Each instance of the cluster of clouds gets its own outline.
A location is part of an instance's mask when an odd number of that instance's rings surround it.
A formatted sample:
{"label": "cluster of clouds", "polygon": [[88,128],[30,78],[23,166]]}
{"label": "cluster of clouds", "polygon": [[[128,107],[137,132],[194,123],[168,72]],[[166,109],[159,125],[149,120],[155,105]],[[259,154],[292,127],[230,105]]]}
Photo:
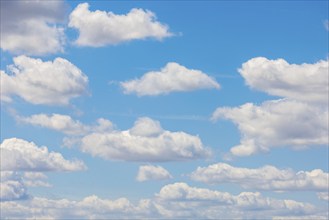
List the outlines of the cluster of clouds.
{"label": "cluster of clouds", "polygon": [[323,191],[320,195],[324,197],[326,192],[328,189],[328,184],[329,174],[320,169],[315,169],[311,171],[300,171],[296,172],[290,169],[281,170],[273,166],[268,165],[260,168],[253,169],[238,167],[234,167],[225,163],[218,163],[204,167],[199,167],[190,175],[191,179],[211,184],[218,184],[229,183],[238,184],[244,188],[249,189],[262,190],[281,191]]}
{"label": "cluster of clouds", "polygon": [[249,156],[257,153],[269,151],[272,147],[290,147],[296,149],[317,146],[324,146],[328,144],[328,94],[329,89],[328,74],[328,61],[322,60],[313,64],[290,64],[282,59],[272,60],[262,57],[258,57],[250,60],[243,64],[239,71],[244,78],[247,85],[254,89],[262,91],[274,96],[279,96],[283,99],[266,101],[259,105],[251,103],[244,104],[239,107],[220,107],[215,110],[212,115],[212,120],[227,119],[232,121],[237,125],[242,137],[240,144],[231,148],[229,156]]}
{"label": "cluster of clouds", "polygon": [[68,15],[68,5],[61,0],[51,2],[40,1],[1,1],[1,49],[8,51],[14,54],[41,55],[63,52],[67,41],[65,34],[65,27],[76,29],[79,33],[78,38],[73,42],[79,46],[87,46],[96,47],[116,44],[133,40],[149,38],[160,40],[174,35],[169,30],[168,26],[157,21],[156,16],[153,12],[141,9],[135,8],[128,13],[122,15],[104,11],[89,11],[89,3],[81,3]]}
{"label": "cluster of clouds", "polygon": [[229,193],[201,188],[192,187],[187,184],[182,182],[177,183],[169,184],[162,187],[159,192],[149,199],[142,199],[135,204],[126,198],[121,198],[114,200],[102,199],[94,195],[89,196],[77,201],[65,199],[50,199],[37,197],[33,197],[23,201],[8,201],[2,202],[2,208],[1,217],[20,218],[82,218],[86,216],[92,219],[127,218],[238,218],[242,216],[246,219],[262,219],[266,216],[286,217],[287,214],[303,217],[307,216],[318,217],[317,219],[325,219],[325,215],[312,205],[307,203],[303,203],[292,200],[283,200],[270,198],[262,196],[260,192],[242,192],[236,196]]}
{"label": "cluster of clouds", "polygon": [[211,157],[211,151],[204,145],[199,137],[181,131],[175,132],[169,131],[162,128],[160,122],[147,117],[138,118],[130,129],[126,130],[119,130],[108,120],[101,118],[97,120],[99,122],[95,125],[85,125],[79,121],[75,121],[70,116],[57,114],[49,115],[41,114],[28,117],[18,116],[18,121],[47,128],[72,135],[64,139],[64,146],[73,147],[69,145],[78,145],[81,151],[105,159],[111,160],[134,161],[149,162],[180,161]]}
{"label": "cluster of clouds", "polygon": [[[208,189],[192,187],[185,183],[175,183],[163,186],[153,198],[140,200],[136,205],[124,197],[114,200],[102,199],[94,195],[86,197],[79,201],[64,199],[58,200],[31,196],[28,192],[28,187],[52,187],[47,181],[46,172],[66,172],[81,171],[87,168],[83,162],[77,159],[67,160],[59,153],[50,151],[44,146],[39,147],[35,143],[16,138],[2,140],[1,147],[1,218],[82,218],[86,216],[97,219],[126,217],[135,218],[240,218],[261,219],[265,216],[271,216],[275,219],[294,218],[327,219],[328,213],[309,204],[290,200],[283,200],[264,197],[258,192],[242,192],[237,195]],[[64,58],[57,57],[52,61],[46,61],[28,56],[39,56],[63,52],[68,41],[65,35],[66,25],[70,28],[77,30],[78,36],[73,44],[77,46],[99,47],[118,44],[134,40],[151,38],[158,40],[173,36],[167,25],[157,21],[155,13],[143,9],[133,8],[126,14],[121,15],[99,10],[91,11],[88,3],[79,4],[68,16],[68,7],[63,0],[49,2],[19,1],[1,1],[1,49],[12,54],[25,54],[13,57],[13,64],[8,66],[6,71],[0,69],[1,81],[1,101],[12,103],[16,97],[32,104],[39,105],[69,105],[72,99],[89,94],[88,77],[76,66]],[[328,60],[321,60],[313,64],[290,64],[282,59],[272,60],[262,57],[257,57],[245,62],[238,71],[250,88],[281,98],[267,101],[260,104],[247,103],[237,107],[219,107],[213,113],[211,119],[215,121],[222,119],[230,120],[237,125],[242,137],[239,145],[232,147],[228,156],[250,156],[257,153],[268,152],[273,148],[288,147],[295,149],[328,145]],[[151,162],[186,161],[212,157],[212,151],[206,147],[198,135],[189,134],[182,131],[171,131],[163,129],[160,122],[147,117],[138,118],[132,127],[126,130],[120,130],[109,120],[100,117],[95,123],[87,125],[67,115],[55,114],[37,114],[29,116],[15,116],[18,122],[50,129],[65,134],[64,143],[67,147],[77,146],[82,152],[108,160]],[[319,199],[328,201],[328,173],[320,169],[296,172],[290,169],[279,169],[273,166],[266,166],[252,169],[232,166],[224,163],[218,163],[204,167],[199,167],[189,175],[192,180],[210,184],[234,183],[245,189],[265,191],[315,191]],[[135,94],[139,96],[154,96],[201,89],[219,89],[220,85],[216,80],[200,70],[191,69],[174,62],[170,62],[158,71],[147,72],[139,78],[119,82],[124,94]],[[150,165],[139,166],[136,181],[167,180],[174,179],[169,171],[160,166]]]}
{"label": "cluster of clouds", "polygon": [[0,146],[1,160],[0,164],[1,170],[1,192],[0,197],[1,201],[25,199],[29,197],[26,186],[33,187],[39,186],[48,187],[51,185],[45,181],[47,177],[44,172],[56,171],[57,172],[80,171],[86,169],[86,165],[81,161],[76,159],[70,160],[65,159],[60,153],[54,152],[49,152],[48,148],[44,146],[40,147],[34,143],[21,139],[12,138],[3,140]]}

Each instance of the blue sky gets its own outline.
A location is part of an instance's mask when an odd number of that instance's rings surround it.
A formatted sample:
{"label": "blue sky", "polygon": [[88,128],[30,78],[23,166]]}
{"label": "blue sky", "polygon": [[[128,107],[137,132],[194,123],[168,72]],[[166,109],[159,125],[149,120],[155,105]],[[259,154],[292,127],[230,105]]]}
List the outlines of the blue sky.
{"label": "blue sky", "polygon": [[328,1],[322,1],[205,1],[122,1],[1,1],[1,218],[54,218],[59,219],[76,218],[80,219],[141,218],[258,219],[328,219]]}

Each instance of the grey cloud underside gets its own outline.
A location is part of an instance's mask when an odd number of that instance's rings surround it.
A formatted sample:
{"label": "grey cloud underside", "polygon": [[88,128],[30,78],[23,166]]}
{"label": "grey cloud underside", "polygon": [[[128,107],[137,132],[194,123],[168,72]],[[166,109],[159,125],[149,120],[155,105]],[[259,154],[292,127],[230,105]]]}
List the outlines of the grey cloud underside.
{"label": "grey cloud underside", "polygon": [[60,26],[64,24],[67,9],[66,4],[60,0],[58,1],[1,1],[1,49],[8,51],[14,54],[39,55],[43,55],[60,52],[64,50],[65,41],[64,28]]}

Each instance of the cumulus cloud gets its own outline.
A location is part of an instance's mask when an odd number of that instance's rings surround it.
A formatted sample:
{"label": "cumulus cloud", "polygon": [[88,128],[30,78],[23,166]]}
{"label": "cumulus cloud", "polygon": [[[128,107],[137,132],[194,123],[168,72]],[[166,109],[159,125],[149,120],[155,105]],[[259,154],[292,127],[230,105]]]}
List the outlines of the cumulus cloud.
{"label": "cumulus cloud", "polygon": [[1,20],[1,32],[0,45],[3,50],[16,54],[38,55],[42,55],[59,52],[62,52],[65,42],[64,28],[60,26],[62,25],[65,19],[66,4],[60,0],[58,1],[1,1]]}
{"label": "cumulus cloud", "polygon": [[189,69],[177,63],[171,62],[159,71],[152,71],[145,74],[139,79],[136,79],[120,83],[126,94],[136,93],[139,96],[153,96],[175,92],[189,91],[201,89],[219,89],[220,86],[215,80],[199,70]]}
{"label": "cumulus cloud", "polygon": [[301,102],[290,100],[277,100],[275,101],[267,101],[258,106],[251,103],[248,103],[241,106],[232,108],[226,107],[221,107],[216,109],[212,116],[212,120],[225,119],[233,121],[238,127],[242,135],[241,144],[230,149],[231,153],[236,156],[248,156],[256,153],[269,151],[272,147],[289,146],[299,149],[307,146],[324,145],[328,144],[328,109],[309,105]]}
{"label": "cumulus cloud", "polygon": [[140,166],[139,169],[136,179],[137,181],[141,182],[151,180],[162,180],[171,179],[172,177],[170,173],[167,170],[160,166],[144,165],[145,166]]}
{"label": "cumulus cloud", "polygon": [[298,202],[291,200],[280,200],[264,197],[258,192],[243,192],[237,195],[233,195],[229,193],[206,189],[204,188],[191,187],[185,183],[175,183],[164,186],[156,196],[157,204],[162,207],[158,211],[167,218],[185,218],[190,217],[197,218],[226,219],[239,218],[242,216],[246,219],[255,219],[259,218],[263,219],[275,215],[285,215],[295,213],[302,215],[314,211],[314,207],[312,205]]}
{"label": "cumulus cloud", "polygon": [[68,26],[77,29],[79,32],[79,36],[76,42],[77,45],[82,46],[87,46],[98,47],[108,45],[114,45],[119,43],[138,39],[153,38],[160,40],[166,37],[173,36],[169,31],[167,26],[157,21],[154,12],[133,8],[128,14],[122,15],[117,15],[112,12],[100,11],[101,10],[90,11],[88,2],[80,4],[71,12]]}
{"label": "cumulus cloud", "polygon": [[250,60],[243,64],[239,71],[246,81],[247,85],[255,89],[266,92],[271,95],[279,96],[312,103],[322,103],[327,104],[328,102],[329,86],[328,79],[328,60],[321,60],[313,64],[290,64],[283,59],[272,60],[262,57],[258,57]]}
{"label": "cumulus cloud", "polygon": [[319,210],[310,204],[298,202],[293,200],[282,200],[263,197],[259,192],[243,192],[237,195],[233,195],[228,193],[201,188],[192,187],[184,183],[175,183],[164,186],[152,199],[143,199],[135,204],[125,198],[121,198],[114,200],[102,199],[94,195],[86,197],[79,201],[64,199],[52,199],[33,197],[24,201],[6,201],[1,203],[2,210],[1,215],[2,218],[52,218],[56,219],[67,218],[83,218],[87,216],[93,219],[142,218],[164,218],[168,219],[187,218],[210,218],[214,219],[225,218],[238,218],[242,216],[247,219],[263,219],[272,216],[282,216],[293,215],[298,216],[319,214]]}
{"label": "cumulus cloud", "polygon": [[30,124],[47,128],[61,132],[68,135],[83,135],[89,132],[96,131],[100,132],[110,130],[112,130],[112,126],[113,126],[111,122],[103,118],[99,118],[96,125],[86,125],[77,120],[72,119],[69,115],[55,114],[49,115],[45,114],[36,114],[29,117],[18,116],[17,119],[20,122]]}
{"label": "cumulus cloud", "polygon": [[40,59],[36,59],[25,56],[19,56],[14,58],[14,64],[7,67],[10,73],[6,73],[1,70],[1,97],[3,101],[11,101],[12,96],[17,96],[33,104],[60,105],[65,105],[69,104],[70,99],[80,96],[87,93],[88,77],[82,73],[80,69],[68,61],[62,58],[57,58],[53,61],[47,61],[45,62]]}
{"label": "cumulus cloud", "polygon": [[8,171],[1,171],[0,173],[1,177],[0,188],[0,200],[3,201],[26,199],[28,196],[26,187],[21,176],[18,174],[14,172]]}
{"label": "cumulus cloud", "polygon": [[328,187],[329,174],[320,169],[316,169],[311,171],[301,171],[295,172],[290,169],[280,170],[273,166],[265,166],[257,169],[253,169],[234,167],[224,163],[219,163],[204,167],[198,167],[191,175],[191,179],[211,184],[232,183],[238,184],[245,188],[251,189],[264,190],[286,191],[305,190],[325,191]]}
{"label": "cumulus cloud", "polygon": [[80,148],[83,152],[106,159],[130,161],[143,161],[147,162],[158,161],[175,161],[188,160],[202,158],[209,156],[210,152],[203,144],[198,136],[194,136],[183,132],[173,132],[162,129],[159,122],[146,117],[137,120],[132,128],[123,131],[115,130],[108,132],[94,132],[87,135],[82,138]]}
{"label": "cumulus cloud", "polygon": [[63,156],[59,153],[53,152],[49,152],[46,146],[39,147],[32,142],[28,142],[24,140],[15,138],[6,139],[2,142],[0,147],[1,151],[1,170],[6,171],[70,171],[74,171],[83,170],[87,168],[82,161],[74,160],[70,161],[63,158]]}
{"label": "cumulus cloud", "polygon": [[1,171],[0,173],[1,177],[0,188],[1,193],[0,194],[0,200],[3,201],[20,200],[27,199],[31,197],[28,193],[27,187],[48,187],[52,186],[49,183],[45,181],[48,177],[46,175],[40,172],[30,172],[8,171]]}

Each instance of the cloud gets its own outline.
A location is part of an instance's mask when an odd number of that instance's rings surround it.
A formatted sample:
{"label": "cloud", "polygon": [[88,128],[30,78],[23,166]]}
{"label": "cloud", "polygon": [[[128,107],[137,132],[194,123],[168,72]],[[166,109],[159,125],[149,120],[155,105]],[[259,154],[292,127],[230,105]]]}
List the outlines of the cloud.
{"label": "cloud", "polygon": [[176,161],[197,159],[206,157],[210,155],[210,151],[206,149],[198,136],[194,136],[183,132],[173,132],[162,129],[159,122],[146,117],[137,120],[132,128],[123,131],[115,130],[108,132],[94,132],[83,137],[81,141],[81,146],[80,148],[83,152],[106,159],[111,160],[138,161],[150,162],[159,161]]}
{"label": "cloud", "polygon": [[87,93],[88,77],[82,73],[80,69],[68,61],[62,58],[57,58],[53,61],[47,61],[45,62],[40,59],[36,59],[25,56],[19,56],[14,58],[14,65],[8,66],[10,73],[8,74],[1,70],[1,97],[3,101],[11,101],[11,96],[17,96],[33,104],[60,105],[65,105],[69,104],[70,99],[80,96]]}
{"label": "cloud", "polygon": [[28,196],[26,187],[23,181],[21,176],[16,173],[8,171],[1,171],[0,173],[1,177],[0,188],[0,200],[3,201],[17,200],[22,199],[26,199]]}
{"label": "cloud", "polygon": [[108,45],[114,45],[122,42],[140,39],[153,38],[160,40],[166,37],[173,36],[168,30],[167,26],[157,21],[154,12],[134,8],[127,15],[117,15],[112,12],[100,11],[101,10],[90,11],[88,2],[80,4],[71,12],[68,26],[77,29],[79,32],[79,36],[75,43],[80,46],[87,46],[98,47]]}
{"label": "cloud", "polygon": [[111,130],[114,128],[111,122],[103,118],[99,118],[96,125],[86,125],[77,120],[72,119],[69,115],[55,114],[50,115],[44,114],[36,114],[29,117],[18,116],[17,119],[20,122],[30,124],[47,128],[61,132],[68,135],[83,135],[89,132],[97,131],[99,132]]}
{"label": "cloud", "polygon": [[63,52],[65,41],[64,28],[60,26],[64,23],[66,6],[64,1],[1,1],[1,38],[0,42],[1,48],[14,54],[43,55],[52,53]]}
{"label": "cloud", "polygon": [[63,158],[63,157],[60,153],[52,152],[48,151],[47,147],[39,147],[32,142],[28,142],[24,140],[15,138],[6,139],[2,142],[0,147],[1,151],[1,170],[4,171],[69,171],[74,171],[83,170],[87,168],[82,161],[74,160],[70,161]]}
{"label": "cloud", "polygon": [[83,218],[87,216],[92,219],[143,218],[163,218],[167,219],[188,218],[217,219],[221,218],[234,219],[243,216],[247,219],[263,219],[272,216],[290,216],[319,215],[320,210],[309,204],[299,202],[292,200],[282,200],[263,197],[259,192],[243,192],[237,195],[233,195],[228,193],[201,188],[192,187],[184,183],[175,183],[164,186],[152,199],[142,199],[136,203],[133,203],[126,198],[121,198],[113,200],[103,199],[95,195],[88,196],[80,200],[58,199],[51,199],[36,197],[31,197],[27,200],[23,201],[9,201],[1,202],[2,211],[1,218],[52,218],[56,219],[69,218]]}
{"label": "cloud", "polygon": [[281,200],[263,197],[259,192],[242,192],[236,196],[229,193],[202,188],[192,187],[184,183],[175,183],[164,186],[156,196],[156,200],[161,214],[166,218],[186,218],[191,217],[196,218],[227,219],[234,219],[239,218],[242,216],[246,219],[262,219],[275,215],[285,215],[295,213],[301,215],[314,211],[314,207],[312,205],[298,202],[291,200]]}
{"label": "cloud", "polygon": [[139,169],[136,179],[137,181],[141,182],[151,180],[162,180],[171,179],[172,177],[170,173],[167,170],[160,166],[144,165],[145,166],[140,166]]}
{"label": "cloud", "polygon": [[129,94],[134,93],[140,96],[153,96],[175,92],[189,91],[201,89],[219,89],[220,85],[213,79],[204,73],[199,70],[188,69],[185,67],[177,63],[172,62],[168,64],[158,72],[154,71],[146,73],[139,79],[136,79],[120,83],[123,89],[125,94]]}
{"label": "cloud", "polygon": [[[327,191],[325,192],[321,192],[317,193],[318,198],[322,200],[328,201],[329,203],[329,194],[328,189],[327,187]],[[327,186],[328,186],[328,182],[327,184]],[[326,180],[328,181],[328,179]]]}
{"label": "cloud", "polygon": [[328,60],[321,60],[313,64],[290,64],[283,59],[272,60],[262,57],[256,57],[244,63],[239,71],[246,81],[246,82],[250,87],[267,93],[271,95],[285,97],[306,102],[327,104],[328,102],[329,87],[328,78]]}
{"label": "cloud", "polygon": [[27,187],[52,187],[49,183],[45,181],[48,177],[46,175],[40,172],[28,172],[6,171],[1,171],[0,173],[1,177],[0,188],[1,193],[0,194],[0,200],[3,201],[22,200],[27,199],[31,197],[28,193]]}
{"label": "cloud", "polygon": [[267,101],[258,106],[251,103],[248,103],[241,106],[232,108],[226,107],[221,107],[216,109],[212,116],[212,120],[227,119],[233,121],[238,127],[242,136],[241,144],[230,149],[231,153],[236,156],[248,156],[256,153],[269,151],[272,147],[279,147],[288,146],[297,149],[305,148],[307,146],[324,145],[328,144],[328,109],[309,105],[301,102],[290,100],[277,100],[275,101]]}
{"label": "cloud", "polygon": [[198,167],[191,175],[192,180],[204,182],[210,184],[233,183],[241,185],[243,188],[261,190],[285,191],[308,190],[322,191],[327,190],[329,174],[320,169],[316,169],[311,171],[301,171],[295,172],[289,169],[284,170],[280,170],[273,166],[265,166],[257,169],[253,169],[234,167],[224,163],[218,163],[205,167]]}
{"label": "cloud", "polygon": [[327,31],[329,31],[329,20],[325,20],[324,22],[324,26]]}

